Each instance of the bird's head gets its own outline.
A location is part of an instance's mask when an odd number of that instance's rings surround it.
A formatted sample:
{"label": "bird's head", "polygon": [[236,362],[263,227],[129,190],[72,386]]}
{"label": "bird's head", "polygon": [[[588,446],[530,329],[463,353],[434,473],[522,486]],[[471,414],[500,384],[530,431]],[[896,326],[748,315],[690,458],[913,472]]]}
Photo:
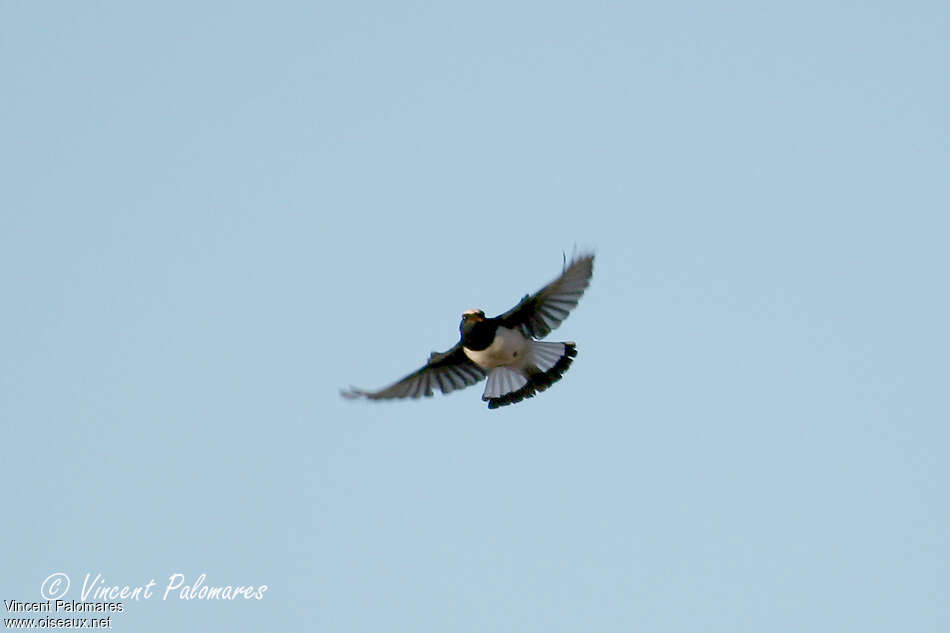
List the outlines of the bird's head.
{"label": "bird's head", "polygon": [[473,322],[485,321],[485,315],[483,311],[478,309],[471,309],[465,311],[462,315],[462,319],[463,323],[468,322],[475,323]]}
{"label": "bird's head", "polygon": [[473,309],[470,310],[466,310],[462,315],[462,319],[459,326],[459,329],[464,339],[473,331],[476,325],[486,320],[483,310]]}

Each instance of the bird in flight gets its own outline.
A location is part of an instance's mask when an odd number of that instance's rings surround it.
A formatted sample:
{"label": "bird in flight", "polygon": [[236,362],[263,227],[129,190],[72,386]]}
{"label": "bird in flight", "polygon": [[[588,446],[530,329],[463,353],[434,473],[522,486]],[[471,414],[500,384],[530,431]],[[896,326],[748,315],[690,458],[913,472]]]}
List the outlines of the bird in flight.
{"label": "bird in flight", "polygon": [[366,398],[372,400],[430,397],[436,388],[445,394],[478,383],[487,376],[487,383],[482,398],[493,409],[519,402],[545,390],[561,378],[577,354],[575,342],[545,342],[539,341],[559,325],[576,305],[586,289],[592,277],[594,254],[583,254],[565,262],[561,275],[534,294],[526,295],[515,307],[494,318],[487,318],[481,309],[468,310],[462,314],[459,342],[446,352],[432,352],[425,366],[380,391],[366,391],[352,387],[340,393],[347,399]]}

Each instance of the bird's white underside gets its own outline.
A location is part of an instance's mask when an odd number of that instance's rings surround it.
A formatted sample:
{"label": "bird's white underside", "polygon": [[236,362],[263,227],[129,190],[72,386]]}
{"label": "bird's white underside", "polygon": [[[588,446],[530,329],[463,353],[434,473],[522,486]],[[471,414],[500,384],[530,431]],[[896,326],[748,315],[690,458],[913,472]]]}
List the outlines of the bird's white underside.
{"label": "bird's white underside", "polygon": [[476,351],[463,347],[464,354],[476,364],[485,369],[490,369],[501,366],[510,367],[514,369],[523,369],[529,360],[527,352],[528,346],[528,341],[519,331],[506,328],[500,326],[496,331],[495,337],[491,345],[487,349]]}
{"label": "bird's white underside", "polygon": [[522,388],[528,381],[525,368],[532,367],[544,372],[550,370],[565,355],[566,348],[563,343],[532,341],[526,338],[519,331],[500,327],[491,346],[484,350],[476,351],[464,348],[464,352],[468,358],[483,368],[489,370],[487,383],[484,394],[484,398],[498,398]]}

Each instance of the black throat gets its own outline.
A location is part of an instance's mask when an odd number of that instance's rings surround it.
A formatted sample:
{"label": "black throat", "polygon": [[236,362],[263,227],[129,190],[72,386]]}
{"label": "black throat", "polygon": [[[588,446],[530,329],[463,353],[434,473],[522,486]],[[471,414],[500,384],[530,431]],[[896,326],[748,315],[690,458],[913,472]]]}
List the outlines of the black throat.
{"label": "black throat", "polygon": [[474,351],[480,351],[488,348],[494,340],[496,331],[499,325],[494,319],[487,319],[475,321],[468,319],[461,323],[460,328],[463,346]]}

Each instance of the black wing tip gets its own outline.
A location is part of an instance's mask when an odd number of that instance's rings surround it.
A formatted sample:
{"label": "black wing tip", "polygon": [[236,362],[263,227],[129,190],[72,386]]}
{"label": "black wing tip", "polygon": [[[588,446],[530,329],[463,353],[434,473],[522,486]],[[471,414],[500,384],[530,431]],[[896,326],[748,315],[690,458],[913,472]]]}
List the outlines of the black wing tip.
{"label": "black wing tip", "polygon": [[566,251],[562,251],[562,259],[565,270],[576,263],[586,260],[593,260],[597,252],[593,249],[583,249],[579,250],[577,246],[575,245],[572,251],[572,256],[568,259],[566,255]]}
{"label": "black wing tip", "polygon": [[593,273],[593,264],[596,254],[594,250],[588,250],[578,251],[576,246],[569,260],[566,256],[566,252],[562,252],[563,262],[561,275],[566,274],[569,270],[579,266],[587,269],[587,275],[590,277]]}
{"label": "black wing tip", "polygon": [[347,389],[340,389],[340,395],[345,399],[349,400],[353,400],[363,398],[368,396],[367,392],[364,391],[352,386]]}
{"label": "black wing tip", "polygon": [[434,393],[431,386],[423,391],[419,391],[412,393],[407,393],[404,395],[391,395],[380,392],[369,392],[352,386],[347,389],[340,389],[340,396],[347,400],[365,399],[372,400],[383,400],[403,398],[416,399],[423,397],[433,397]]}
{"label": "black wing tip", "polygon": [[595,253],[589,252],[574,257],[569,264],[568,268],[578,265],[590,267],[592,272],[593,266],[593,262],[595,258]]}

